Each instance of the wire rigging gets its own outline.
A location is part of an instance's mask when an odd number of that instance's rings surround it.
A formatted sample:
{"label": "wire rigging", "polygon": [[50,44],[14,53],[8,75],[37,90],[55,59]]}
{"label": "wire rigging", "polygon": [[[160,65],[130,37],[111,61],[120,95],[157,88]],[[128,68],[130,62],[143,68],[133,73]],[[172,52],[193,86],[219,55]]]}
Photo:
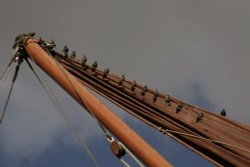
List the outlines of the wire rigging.
{"label": "wire rigging", "polygon": [[[103,80],[104,72],[97,69],[92,73],[92,66],[84,64],[86,66],[81,66],[78,61],[72,60],[69,58],[64,58],[56,55],[56,60],[72,74],[81,80],[91,89],[102,95],[106,98],[117,104],[131,114],[149,124],[157,129],[160,125],[165,128],[172,127],[168,133],[166,130],[165,134],[169,134],[169,136],[178,136],[182,135],[184,139],[188,137],[193,142],[193,145],[208,145],[207,147],[223,148],[225,152],[243,151],[249,153],[249,149],[245,149],[245,147],[249,141],[249,134],[247,129],[241,129],[241,133],[237,130],[238,128],[229,121],[228,121],[223,118],[221,120],[221,125],[212,120],[207,117],[208,112],[196,107],[183,102],[177,99],[171,97],[170,101],[170,105],[164,99],[165,95],[161,94],[160,95],[151,90],[147,90],[145,94],[140,92],[142,92],[143,86],[138,84],[131,92],[131,84],[133,87],[133,83],[128,80],[124,80],[122,84],[118,84],[122,77],[117,77],[112,74],[106,75]],[[222,136],[217,136],[212,133],[207,133],[205,126],[208,126],[218,133],[228,135]],[[238,146],[228,143],[233,143],[228,138],[238,142]],[[185,106],[180,108],[178,113],[177,109],[181,104]],[[209,156],[206,152],[202,152],[202,155]],[[241,152],[240,155],[246,156],[246,154]],[[210,118],[214,118],[211,113]],[[199,123],[196,121],[199,117]],[[195,141],[195,138],[201,141]],[[185,116],[181,114],[185,112]],[[183,133],[182,131],[187,132],[189,133]],[[172,133],[169,132],[173,129]],[[139,108],[135,106],[140,106]],[[205,113],[203,117],[203,112]]]}
{"label": "wire rigging", "polygon": [[[88,105],[84,100],[85,99],[82,99],[77,90],[67,75],[64,70],[61,66],[57,61],[55,61],[57,66],[61,70],[65,77],[72,87],[80,100],[81,100],[82,104],[84,104],[92,116],[96,121],[99,126],[105,135],[108,142],[111,136],[106,129],[102,124],[96,117],[94,113],[92,111]],[[142,167],[143,166],[141,162],[134,156],[132,152],[128,151],[130,156],[131,156],[132,160],[133,158],[137,164]],[[123,159],[121,158],[119,158],[122,163],[126,166],[129,167],[128,163]],[[123,148],[126,148],[124,144],[121,144],[125,147]]]}
{"label": "wire rigging", "polygon": [[92,161],[96,167],[98,167],[100,166],[97,161],[94,157],[87,145],[80,133],[77,130],[74,126],[70,118],[66,112],[64,110],[62,106],[59,102],[57,98],[53,92],[45,78],[44,78],[42,74],[39,75],[41,76],[40,78],[37,72],[36,74],[36,72],[29,61],[27,60],[29,59],[25,59],[28,65],[38,80],[41,85],[45,90],[53,102],[60,114],[61,114],[67,125],[71,131],[75,136],[78,140],[85,151]]}
{"label": "wire rigging", "polygon": [[[247,135],[246,133],[245,137],[243,133],[239,134],[238,131],[236,131],[232,132],[230,128],[231,127],[225,126],[223,127],[219,124],[218,124],[212,120],[207,120],[206,116],[202,118],[202,120],[207,121],[205,122],[215,127],[217,128],[215,129],[219,129],[225,132],[227,132],[234,136],[239,137],[244,140],[247,141],[249,141],[249,136],[250,134]],[[114,82],[118,82],[117,79],[119,80],[120,78],[117,76],[113,74],[109,74],[109,76],[105,76],[105,79],[108,79]],[[188,117],[184,117],[187,119],[179,118],[184,121],[189,120],[190,120],[189,118],[193,119],[193,121],[196,117],[197,119],[197,112],[196,114],[188,112]],[[159,101],[157,105],[163,105],[165,106],[163,102],[162,104],[162,101]],[[175,106],[170,105],[169,107],[174,109]],[[152,99],[144,98],[145,100],[149,101]],[[128,88],[126,85],[123,85],[123,87]],[[138,92],[134,92],[137,94],[138,94]],[[115,78],[116,78],[116,80],[112,79]],[[101,72],[100,75],[102,75]],[[137,96],[140,97],[142,96]],[[162,108],[161,106],[160,108]]]}
{"label": "wire rigging", "polygon": [[[18,62],[17,66],[16,67],[14,75],[12,81],[10,89],[8,94],[7,99],[5,103],[3,111],[0,118],[0,124],[2,124],[4,118],[6,113],[8,104],[10,99],[10,97],[12,93],[15,82],[18,75],[18,74],[22,60],[20,59]],[[9,64],[12,64],[12,60],[11,63]]]}
{"label": "wire rigging", "polygon": [[1,73],[0,80],[2,80],[5,75],[9,70],[11,66],[14,61],[15,56],[13,56],[13,57],[7,66],[2,74]]}

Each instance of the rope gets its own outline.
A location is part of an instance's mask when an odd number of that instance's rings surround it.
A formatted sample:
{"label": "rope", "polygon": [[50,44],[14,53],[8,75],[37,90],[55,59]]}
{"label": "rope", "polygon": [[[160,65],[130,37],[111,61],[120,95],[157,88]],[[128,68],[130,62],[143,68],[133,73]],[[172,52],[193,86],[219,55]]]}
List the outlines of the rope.
{"label": "rope", "polygon": [[14,61],[14,56],[9,63],[0,77],[0,80],[2,80],[2,79],[9,70],[11,66]]}
{"label": "rope", "polygon": [[121,158],[119,159],[121,163],[123,163],[125,167],[130,167],[130,165],[123,159]]}
{"label": "rope", "polygon": [[164,134],[167,132],[177,134],[191,137],[203,140],[209,141],[215,143],[224,145],[238,149],[246,152],[250,153],[250,150],[245,149],[237,146],[234,146],[234,145],[223,142],[217,140],[209,139],[204,137],[191,134],[181,132],[175,131],[168,129],[163,129],[162,127],[158,127],[160,128],[156,129]]}
{"label": "rope", "polygon": [[[95,115],[88,105],[85,101],[86,100],[82,99],[77,90],[69,78],[66,74],[64,70],[61,66],[57,61],[56,62],[55,60],[56,64],[61,71],[64,75],[67,80],[70,84],[74,90],[74,91],[77,95],[80,100],[81,100],[82,104],[84,104],[92,116],[96,121],[99,126],[105,135],[107,140],[107,141],[111,141],[108,139],[112,138],[108,132],[98,119],[97,119]],[[133,153],[129,151],[127,147],[125,147],[125,145],[120,142],[118,142],[122,144],[122,145],[130,155],[135,161],[136,162],[138,163],[140,167],[144,167],[141,163],[135,156],[134,154],[133,156]],[[124,159],[120,158],[119,157],[120,162],[124,164],[126,167],[130,167],[130,166]],[[50,52],[46,49],[47,53],[51,56],[52,56]],[[28,65],[31,66],[31,65],[27,60]],[[35,75],[37,76],[36,73]],[[31,68],[32,70],[32,67]]]}
{"label": "rope", "polygon": [[118,143],[122,145],[122,146],[131,157],[140,167],[144,167],[144,166],[134,154],[121,142]]}
{"label": "rope", "polygon": [[10,97],[12,93],[15,82],[19,71],[20,65],[20,63],[18,63],[16,67],[16,69],[13,77],[12,82],[9,93],[8,94],[7,99],[5,103],[4,107],[0,120],[0,124],[2,124],[4,118],[6,113],[8,104],[10,99]]}
{"label": "rope", "polygon": [[[207,140],[213,141],[215,143],[222,144],[235,148],[249,152],[249,150],[244,149],[233,145],[227,144],[229,143],[219,141],[206,138],[205,138],[198,136],[196,136]],[[246,141],[250,141],[247,139],[248,138],[246,137],[250,135],[243,136],[241,135],[237,135],[237,131],[236,134],[233,132],[231,132],[231,128],[229,131],[226,132],[228,132],[233,135],[238,137]],[[193,113],[189,113],[188,117],[189,115],[190,119],[191,117],[196,118],[197,118],[197,115]],[[217,126],[217,128],[223,131],[226,131],[226,129],[228,129],[227,127],[223,128],[221,126]],[[209,122],[212,122],[204,118],[201,120],[204,120],[210,124],[213,125],[215,124]],[[157,103],[164,104],[162,103],[161,102],[161,101]],[[182,120],[185,122],[185,121],[183,118]],[[169,107],[173,107],[175,106],[171,106]],[[176,103],[178,104],[177,101]]]}
{"label": "rope", "polygon": [[[238,134],[237,131],[232,132],[230,128],[230,131],[229,128],[227,126],[225,127],[220,126],[220,125],[215,122],[211,120],[209,120],[205,117],[204,117],[201,119],[205,121],[209,124],[213,126],[215,126],[219,129],[217,130],[225,131],[229,132],[229,133],[246,141],[250,141],[247,139],[249,138],[249,134],[247,135]],[[118,79],[120,78],[112,74],[109,74],[109,76],[105,77],[112,81],[117,83],[117,81],[111,78],[113,77],[117,79]],[[188,115],[188,117],[195,120],[197,117],[198,112],[197,114],[189,112]],[[161,105],[165,106],[166,103],[162,103],[162,101],[159,101],[158,104]],[[184,121],[185,122],[190,119],[187,118],[185,119],[178,118]],[[146,98],[147,102],[152,101],[151,97],[150,99]],[[135,91],[137,95],[138,94],[141,92]],[[168,107],[173,108],[175,109],[174,106],[173,107],[172,105]],[[129,88],[125,85],[124,86],[125,88]],[[100,72],[98,73],[101,75],[103,75]],[[157,106],[160,107],[162,110],[162,106]],[[193,107],[191,105],[190,107],[192,107],[191,109],[191,111]],[[80,69],[79,67],[76,68]],[[175,102],[176,104],[178,103],[176,102]],[[137,96],[140,97],[142,96]],[[162,98],[164,97],[159,97]],[[184,108],[183,110],[185,110]]]}
{"label": "rope", "polygon": [[[84,105],[85,103],[85,105],[87,108],[91,113],[91,114],[95,119],[102,130],[106,136],[107,140],[109,141],[109,139],[108,139],[110,136],[107,132],[107,130],[105,128],[96,117],[95,115],[89,107],[87,103],[86,104],[80,96],[78,92],[66,74],[56,60],[56,63],[60,69],[64,74],[67,79],[70,83],[71,85],[74,89],[75,93],[77,93],[77,95],[81,100]],[[141,167],[145,167],[144,166],[128,148],[121,142],[118,142],[122,144],[122,145],[129,154],[134,161]],[[124,159],[120,158],[119,159],[126,167],[130,167],[130,166]]]}
{"label": "rope", "polygon": [[10,67],[6,68],[8,70],[4,70],[6,71],[2,74],[0,81],[0,86],[2,89],[2,86],[4,91],[6,84],[5,80],[6,81],[8,81],[10,77],[10,73],[14,72],[13,71],[14,66],[12,64]]}
{"label": "rope", "polygon": [[[30,64],[28,60],[26,60],[26,61],[34,74],[38,80],[41,85],[45,90],[49,96],[60,113],[67,124],[67,125],[71,131],[75,136],[78,140],[85,151],[92,161],[96,167],[99,167],[99,165],[97,161],[91,153],[84,140],[81,135],[74,126],[70,118],[67,114],[63,109],[63,108],[56,97],[49,85],[43,76],[43,75],[39,74],[41,75],[41,79],[35,71],[31,64]],[[43,78],[43,82],[42,80]]]}
{"label": "rope", "polygon": [[[86,100],[82,99],[80,95],[79,94],[79,93],[69,78],[66,74],[64,70],[61,66],[57,61],[56,62],[55,60],[56,64],[61,71],[64,75],[67,80],[70,84],[74,90],[74,91],[77,95],[80,100],[81,100],[82,104],[84,104],[85,105],[87,109],[95,120],[96,120],[97,124],[98,124],[105,135],[109,135],[107,131],[103,125],[101,123],[96,117],[92,110],[91,109],[85,101]],[[50,53],[49,51],[48,53]]]}

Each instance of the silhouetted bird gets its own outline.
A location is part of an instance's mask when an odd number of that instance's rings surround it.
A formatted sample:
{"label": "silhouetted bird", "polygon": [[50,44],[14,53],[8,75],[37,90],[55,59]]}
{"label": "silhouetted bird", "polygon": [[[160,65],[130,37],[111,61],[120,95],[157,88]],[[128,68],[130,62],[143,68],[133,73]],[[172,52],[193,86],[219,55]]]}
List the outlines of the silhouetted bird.
{"label": "silhouetted bird", "polygon": [[66,44],[63,49],[63,54],[64,52],[65,56],[69,56],[68,55],[69,50]]}
{"label": "silhouetted bird", "polygon": [[52,42],[45,42],[45,47],[49,50],[51,50],[56,47],[55,41],[53,40],[50,41]]}
{"label": "silhouetted bird", "polygon": [[87,58],[85,54],[84,54],[81,60],[82,65],[85,65],[87,61]]}
{"label": "silhouetted bird", "polygon": [[34,37],[35,36],[35,32],[31,32],[27,34],[27,36]]}
{"label": "silhouetted bird", "polygon": [[223,108],[220,113],[220,115],[225,116],[226,116],[226,112],[224,108]]}
{"label": "silhouetted bird", "polygon": [[70,58],[74,59],[75,57],[76,59],[76,53],[77,52],[73,51],[70,56]]}
{"label": "silhouetted bird", "polygon": [[136,86],[137,86],[137,84],[135,80],[134,80],[131,85],[131,91],[134,91]]}
{"label": "silhouetted bird", "polygon": [[94,72],[98,66],[98,65],[97,61],[93,61],[95,62],[92,64],[92,72]]}
{"label": "silhouetted bird", "polygon": [[196,122],[197,122],[201,121],[204,116],[204,113],[200,112],[202,113],[198,113],[196,120]]}
{"label": "silhouetted bird", "polygon": [[110,69],[108,67],[106,70],[105,68],[103,75],[103,79],[105,79],[109,73],[110,71]]}
{"label": "silhouetted bird", "polygon": [[141,95],[144,96],[148,90],[147,85],[146,85],[142,88]]}
{"label": "silhouetted bird", "polygon": [[164,101],[169,105],[170,105],[171,99],[172,98],[168,95],[166,95]]}
{"label": "silhouetted bird", "polygon": [[121,79],[119,80],[118,85],[121,86],[125,80],[125,75],[123,74]]}
{"label": "silhouetted bird", "polygon": [[153,103],[155,103],[159,95],[157,88],[153,94]]}
{"label": "silhouetted bird", "polygon": [[176,109],[176,113],[182,112],[181,111],[184,106],[183,104],[179,104]]}

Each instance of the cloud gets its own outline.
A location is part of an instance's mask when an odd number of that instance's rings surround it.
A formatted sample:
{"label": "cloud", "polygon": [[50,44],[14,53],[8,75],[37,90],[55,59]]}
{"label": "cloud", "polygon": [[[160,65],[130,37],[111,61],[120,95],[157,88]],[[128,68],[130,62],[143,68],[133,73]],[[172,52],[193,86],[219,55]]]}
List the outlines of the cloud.
{"label": "cloud", "polygon": [[[60,49],[67,43],[71,50],[76,50],[79,55],[86,52],[89,64],[98,59],[101,68],[111,67],[111,71],[117,74],[126,74],[127,78],[146,84],[151,87],[178,97],[186,101],[204,106],[217,112],[222,108],[226,108],[229,117],[249,124],[250,117],[248,103],[249,103],[250,67],[249,45],[250,41],[249,1],[236,1],[220,0],[202,1],[198,0],[182,1],[114,1],[110,0],[104,1],[89,1],[55,2],[45,1],[37,2],[25,1],[26,3],[19,1],[15,2],[0,2],[1,38],[0,50],[1,54],[0,68],[1,72],[9,60],[14,36],[17,34],[29,31],[37,31],[39,36],[54,39]],[[77,144],[74,138],[68,137],[68,131],[62,119],[46,95],[28,69],[24,67],[14,89],[14,96],[12,97],[4,125],[0,128],[0,144],[5,153],[13,157],[25,158],[40,155],[58,139],[70,145]],[[94,120],[89,119],[88,114],[69,112],[77,127],[88,141],[102,135]],[[73,110],[81,110],[63,91],[53,86],[65,107],[66,111]],[[91,127],[94,131],[87,131]],[[112,109],[117,110],[113,105]]]}
{"label": "cloud", "polygon": [[[1,137],[0,141],[2,150],[11,157],[16,160],[27,159],[34,161],[37,158],[42,155],[44,151],[55,144],[55,142],[59,141],[67,145],[75,146],[73,145],[79,145],[79,143],[70,131],[59,112],[55,107],[37,81],[34,76],[29,76],[33,73],[26,71],[28,69],[24,67],[18,77],[8,108],[6,116],[0,130]],[[85,140],[90,141],[94,137],[101,135],[100,131],[97,126],[95,121],[75,102],[61,89],[53,85],[54,89],[56,89],[56,95],[65,110],[69,115],[76,128],[81,132]],[[58,97],[63,96],[63,99]],[[89,129],[93,129],[90,132]],[[27,72],[25,75],[24,71]],[[28,83],[25,81],[29,80]]]}

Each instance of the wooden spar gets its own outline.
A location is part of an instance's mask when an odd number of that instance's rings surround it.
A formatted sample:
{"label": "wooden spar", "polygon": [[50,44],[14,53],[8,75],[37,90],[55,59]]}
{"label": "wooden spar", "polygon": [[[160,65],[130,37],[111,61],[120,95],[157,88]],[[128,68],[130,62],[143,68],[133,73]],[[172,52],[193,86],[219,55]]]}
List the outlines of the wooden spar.
{"label": "wooden spar", "polygon": [[38,43],[38,40],[30,38],[24,43],[25,48],[32,60],[36,62],[41,69],[43,70],[61,86],[65,90],[81,105],[90,109],[101,124],[103,125],[112,133],[118,138],[136,155],[148,166],[157,167],[168,167],[172,166],[168,161],[163,158],[160,154],[145,141],[135,132],[121,119],[114,113],[104,104],[100,100],[72,75],[50,56],[48,54]]}

